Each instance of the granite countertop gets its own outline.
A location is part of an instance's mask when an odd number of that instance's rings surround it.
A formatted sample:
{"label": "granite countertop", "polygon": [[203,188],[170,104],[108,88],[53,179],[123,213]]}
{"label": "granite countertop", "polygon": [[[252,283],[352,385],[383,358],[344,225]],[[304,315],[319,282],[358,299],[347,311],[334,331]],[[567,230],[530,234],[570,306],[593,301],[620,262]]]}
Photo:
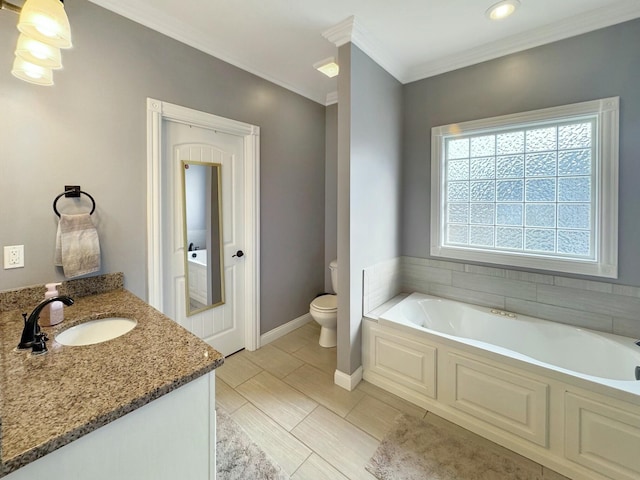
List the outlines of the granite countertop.
{"label": "granite countertop", "polygon": [[[14,352],[23,327],[22,310],[0,312],[0,478],[5,475],[201,376],[223,364],[224,356],[128,291],[119,289],[110,292],[75,299],[75,305],[64,308],[65,321],[54,327],[42,327],[49,337],[47,354],[34,356],[28,351]],[[57,333],[88,320],[111,316],[127,317],[137,320],[138,324],[133,330],[118,338],[95,345],[70,347],[58,344],[54,339]]]}

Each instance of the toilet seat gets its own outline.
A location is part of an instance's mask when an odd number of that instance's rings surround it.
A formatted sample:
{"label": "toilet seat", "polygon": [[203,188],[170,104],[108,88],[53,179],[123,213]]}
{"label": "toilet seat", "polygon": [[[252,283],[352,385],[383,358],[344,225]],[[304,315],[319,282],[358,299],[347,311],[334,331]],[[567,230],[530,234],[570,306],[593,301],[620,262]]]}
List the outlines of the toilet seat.
{"label": "toilet seat", "polygon": [[310,309],[317,310],[315,311],[326,313],[326,312],[337,311],[337,295],[329,294],[315,298],[310,305]]}

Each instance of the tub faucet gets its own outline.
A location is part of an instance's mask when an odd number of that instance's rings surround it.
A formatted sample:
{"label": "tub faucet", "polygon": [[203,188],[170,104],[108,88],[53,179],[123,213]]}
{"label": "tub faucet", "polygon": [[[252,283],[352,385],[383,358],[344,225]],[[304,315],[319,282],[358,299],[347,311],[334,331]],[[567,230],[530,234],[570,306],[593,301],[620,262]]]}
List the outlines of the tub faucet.
{"label": "tub faucet", "polygon": [[24,327],[20,342],[17,348],[20,350],[31,348],[34,353],[44,353],[47,351],[45,341],[47,340],[46,335],[40,332],[40,327],[38,321],[41,311],[49,304],[56,301],[60,301],[70,307],[74,302],[72,298],[68,296],[56,296],[45,300],[36,306],[28,318],[26,313],[23,314],[24,322]]}

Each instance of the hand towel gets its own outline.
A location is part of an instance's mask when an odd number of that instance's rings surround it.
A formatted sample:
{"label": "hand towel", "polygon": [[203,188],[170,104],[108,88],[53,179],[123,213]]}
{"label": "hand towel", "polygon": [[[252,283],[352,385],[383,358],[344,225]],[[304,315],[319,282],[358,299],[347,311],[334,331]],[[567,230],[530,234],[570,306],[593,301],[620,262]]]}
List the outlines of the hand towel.
{"label": "hand towel", "polygon": [[59,221],[56,239],[56,246],[54,264],[63,267],[65,277],[72,278],[100,270],[100,250],[98,234],[89,213],[72,215],[62,214]]}

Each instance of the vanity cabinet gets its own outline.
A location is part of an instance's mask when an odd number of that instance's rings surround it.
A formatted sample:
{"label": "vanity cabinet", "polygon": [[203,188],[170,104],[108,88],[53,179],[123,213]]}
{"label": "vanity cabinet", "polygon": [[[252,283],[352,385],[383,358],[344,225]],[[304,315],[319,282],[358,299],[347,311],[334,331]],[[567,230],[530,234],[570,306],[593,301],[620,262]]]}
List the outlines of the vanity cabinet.
{"label": "vanity cabinet", "polygon": [[38,478],[50,480],[138,480],[215,479],[216,418],[215,413],[215,372],[212,371],[82,437],[7,475],[6,480],[32,480]]}

